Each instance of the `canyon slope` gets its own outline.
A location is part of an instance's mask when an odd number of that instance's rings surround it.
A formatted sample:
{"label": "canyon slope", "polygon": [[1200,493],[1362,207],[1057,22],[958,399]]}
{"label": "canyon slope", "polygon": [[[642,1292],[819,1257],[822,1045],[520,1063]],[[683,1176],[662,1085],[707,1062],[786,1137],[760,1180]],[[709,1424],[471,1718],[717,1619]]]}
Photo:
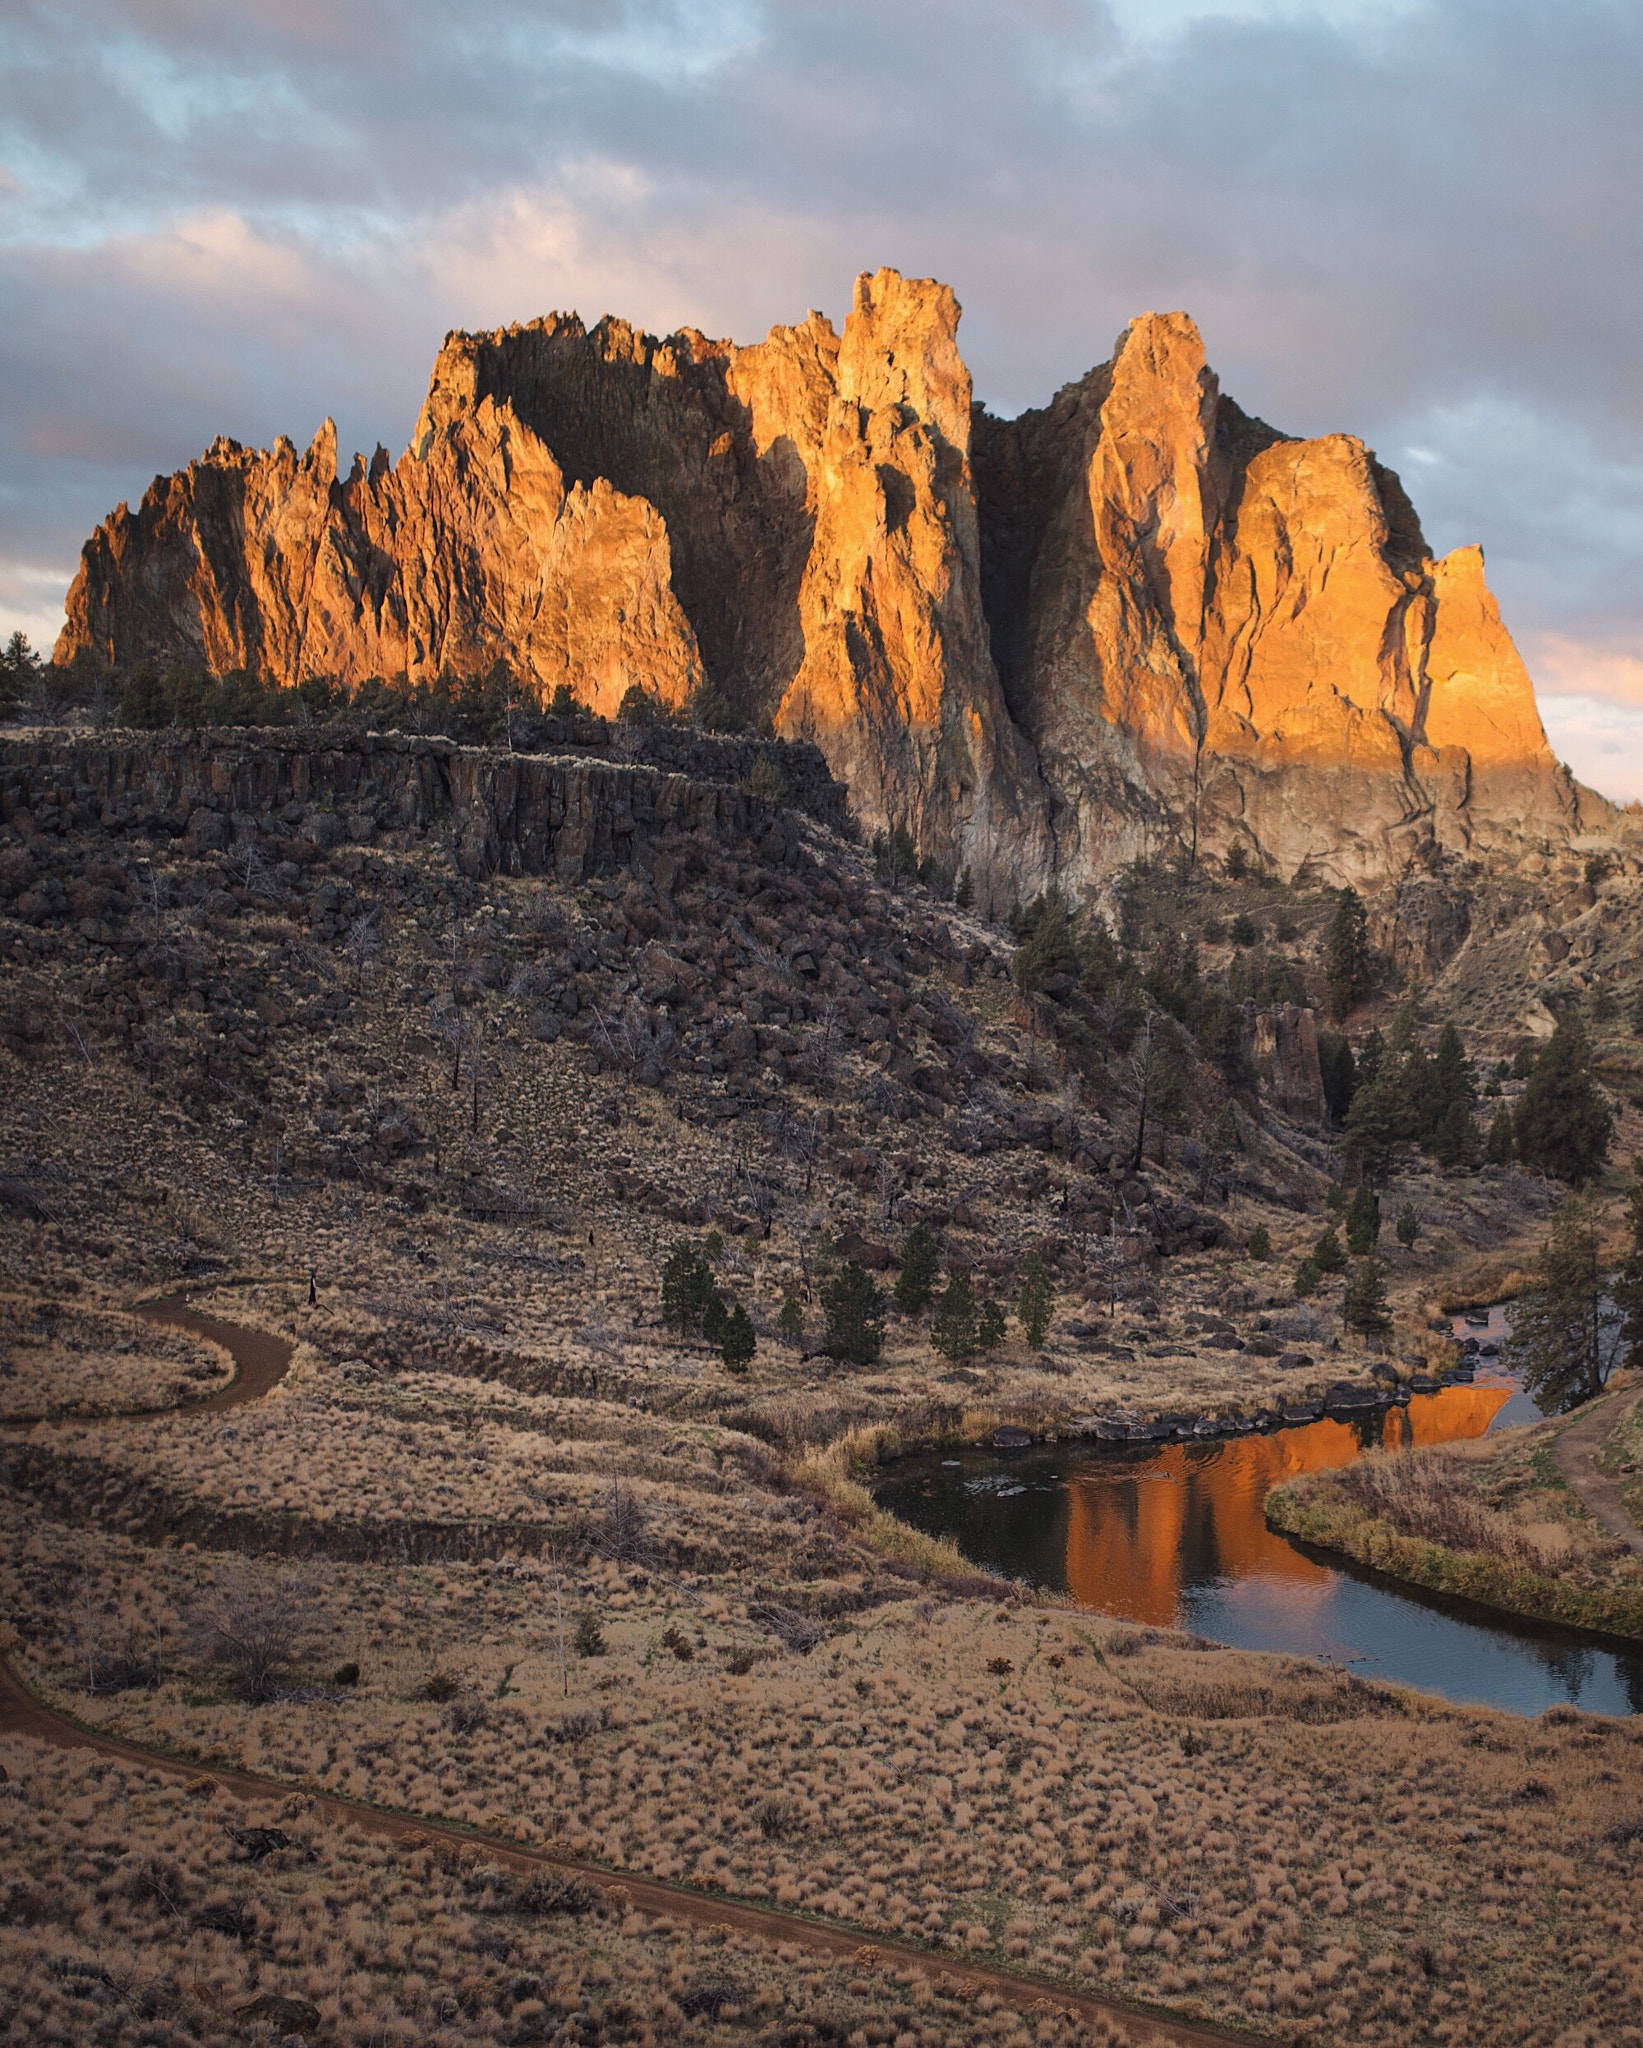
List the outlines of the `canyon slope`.
{"label": "canyon slope", "polygon": [[1104,362],[1041,409],[1001,421],[974,403],[950,288],[885,270],[859,279],[842,335],[818,312],[749,346],[560,315],[494,333],[447,336],[409,450],[340,468],[330,421],[304,456],[284,439],[266,454],[225,441],[109,518],[87,542],[55,658],[243,667],[280,681],[469,672],[505,658],[544,695],[561,683],[608,715],[635,681],[676,707],[711,682],[745,719],[818,744],[869,830],[906,826],[921,850],[972,868],[986,897],[1003,902],[1055,880],[1077,891],[1138,854],[1245,849],[1283,871],[1376,883],[1459,856],[1513,864],[1614,828],[1615,814],[1556,763],[1475,547],[1434,559],[1400,481],[1354,437],[1288,438],[1222,396],[1194,324],[1182,313],[1139,317]]}

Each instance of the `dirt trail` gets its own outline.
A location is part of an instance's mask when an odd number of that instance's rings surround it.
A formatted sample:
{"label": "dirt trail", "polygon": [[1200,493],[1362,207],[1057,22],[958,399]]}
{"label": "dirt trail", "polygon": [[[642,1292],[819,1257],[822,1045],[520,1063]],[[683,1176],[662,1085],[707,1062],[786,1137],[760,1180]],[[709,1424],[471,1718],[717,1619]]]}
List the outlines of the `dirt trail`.
{"label": "dirt trail", "polygon": [[[389,1840],[475,1851],[519,1874],[547,1867],[576,1873],[644,1914],[749,1934],[773,1943],[794,1942],[822,1955],[917,1969],[979,1990],[989,1989],[1022,2011],[1039,2001],[1120,2026],[1137,2048],[1252,2048],[1266,2037],[1152,2012],[1091,1992],[823,1923],[788,1913],[534,1850],[504,1838],[320,1793],[250,1773],[179,1759],[89,1728],[36,1700],[5,1659],[0,1657],[0,1733],[32,1737],[59,1747],[83,1749],[216,1787],[246,1802],[306,1798],[313,1817],[328,1825],[350,1824]],[[224,1345],[236,1360],[237,1377],[228,1387],[188,1406],[191,1412],[223,1411],[263,1397],[283,1378],[295,1347],[277,1337],[201,1315],[175,1299],[148,1304],[139,1312]]]}
{"label": "dirt trail", "polygon": [[224,1412],[266,1397],[285,1375],[295,1350],[292,1344],[275,1336],[197,1313],[181,1297],[168,1297],[138,1305],[133,1312],[140,1318],[185,1330],[227,1350],[235,1363],[235,1376],[221,1389],[165,1407],[115,1411],[93,1415],[15,1415],[0,1419],[0,1429],[16,1432],[28,1431],[43,1424],[154,1419],[180,1414],[207,1414]]}
{"label": "dirt trail", "polygon": [[1643,1389],[1602,1396],[1592,1403],[1555,1439],[1553,1455],[1558,1468],[1575,1494],[1610,1534],[1624,1541],[1633,1551],[1643,1555],[1643,1533],[1624,1508],[1620,1484],[1603,1472],[1597,1457],[1602,1444],[1643,1397]]}

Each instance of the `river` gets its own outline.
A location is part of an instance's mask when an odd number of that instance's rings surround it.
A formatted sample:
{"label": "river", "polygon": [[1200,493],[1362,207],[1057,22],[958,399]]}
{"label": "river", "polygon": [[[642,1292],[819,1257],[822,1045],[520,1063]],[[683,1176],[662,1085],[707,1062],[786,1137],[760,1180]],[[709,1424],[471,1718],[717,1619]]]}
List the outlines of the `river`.
{"label": "river", "polygon": [[[1479,1359],[1474,1384],[1450,1386],[1352,1421],[1326,1419],[1258,1435],[1117,1449],[1066,1442],[1008,1454],[990,1450],[904,1461],[876,1489],[881,1504],[918,1529],[951,1537],[973,1563],[1012,1578],[1068,1594],[1090,1610],[1161,1628],[1183,1629],[1236,1646],[1321,1657],[1363,1676],[1401,1682],[1448,1698],[1533,1714],[1562,1701],[1612,1715],[1643,1712],[1643,1655],[1574,1632],[1541,1628],[1396,1585],[1304,1549],[1266,1528],[1262,1504],[1269,1488],[1297,1474],[1340,1468],[1376,1445],[1390,1450],[1469,1439],[1540,1415],[1533,1402],[1495,1360]],[[1486,1327],[1456,1328],[1488,1345],[1505,1334],[1498,1307]]]}

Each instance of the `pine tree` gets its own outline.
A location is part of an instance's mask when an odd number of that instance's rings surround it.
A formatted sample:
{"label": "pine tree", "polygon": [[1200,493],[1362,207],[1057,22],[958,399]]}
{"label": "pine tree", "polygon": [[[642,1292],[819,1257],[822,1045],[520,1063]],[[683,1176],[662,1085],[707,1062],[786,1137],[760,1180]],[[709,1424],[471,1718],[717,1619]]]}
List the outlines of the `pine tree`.
{"label": "pine tree", "polygon": [[1395,1227],[1398,1243],[1411,1250],[1420,1233],[1420,1220],[1412,1202],[1406,1201],[1399,1213]]}
{"label": "pine tree", "polygon": [[704,1328],[719,1300],[711,1269],[705,1257],[681,1240],[674,1245],[662,1270],[660,1311],[664,1325],[683,1334],[714,1334]]}
{"label": "pine tree", "polygon": [[1406,1120],[1398,1086],[1401,1070],[1384,1058],[1372,1081],[1358,1085],[1344,1124],[1346,1149],[1358,1166],[1363,1179],[1375,1185],[1387,1179],[1405,1133]]}
{"label": "pine tree", "polygon": [[821,1302],[826,1318],[824,1348],[829,1355],[842,1362],[861,1365],[875,1363],[882,1349],[884,1297],[865,1271],[854,1262],[847,1262],[821,1291]]}
{"label": "pine tree", "polygon": [[1607,1299],[1600,1233],[1594,1216],[1584,1203],[1571,1200],[1560,1210],[1536,1262],[1536,1287],[1519,1296],[1513,1306],[1511,1335],[1504,1349],[1506,1362],[1521,1371],[1526,1389],[1544,1410],[1565,1411],[1599,1394],[1625,1353],[1625,1311]]}
{"label": "pine tree", "polygon": [[1335,1227],[1331,1223],[1320,1235],[1309,1256],[1320,1274],[1334,1274],[1343,1271],[1348,1263]]}
{"label": "pine tree", "polygon": [[936,1350],[950,1359],[961,1361],[973,1356],[978,1345],[977,1311],[972,1284],[967,1273],[960,1271],[952,1275],[937,1305],[932,1326],[931,1341]]}
{"label": "pine tree", "polygon": [[1368,1257],[1354,1263],[1347,1282],[1343,1303],[1343,1321],[1346,1328],[1366,1337],[1383,1339],[1391,1333],[1392,1322],[1379,1263],[1374,1257]]}
{"label": "pine tree", "polygon": [[894,1290],[895,1306],[905,1315],[914,1315],[922,1311],[930,1299],[939,1270],[939,1250],[932,1234],[926,1225],[918,1222],[910,1231],[904,1243],[901,1262]]}
{"label": "pine tree", "polygon": [[801,1344],[804,1336],[804,1316],[802,1306],[796,1294],[788,1293],[777,1318],[777,1330],[786,1342],[796,1345]]}
{"label": "pine tree", "polygon": [[1577,1016],[1571,1013],[1561,1021],[1535,1063],[1513,1122],[1518,1155],[1524,1166],[1580,1186],[1606,1162],[1612,1132],[1613,1112],[1589,1074],[1587,1037]]}
{"label": "pine tree", "polygon": [[1270,1233],[1265,1223],[1258,1223],[1250,1230],[1246,1243],[1247,1256],[1254,1261],[1263,1262],[1271,1258],[1272,1250]]}
{"label": "pine tree", "polygon": [[1487,1163],[1495,1166],[1508,1167],[1512,1164],[1516,1151],[1514,1123],[1510,1106],[1502,1102],[1495,1114],[1490,1127],[1485,1155]]}
{"label": "pine tree", "polygon": [[1029,1347],[1036,1349],[1042,1345],[1050,1325],[1052,1314],[1052,1295],[1044,1265],[1038,1253],[1032,1252],[1023,1260],[1021,1285],[1016,1304],[1016,1313]]}
{"label": "pine tree", "polygon": [[1630,1243],[1620,1265],[1611,1281],[1611,1296],[1622,1318],[1621,1336],[1627,1348],[1628,1362],[1643,1366],[1643,1158],[1634,1161],[1634,1179],[1628,1194],[1627,1217]]}
{"label": "pine tree", "polygon": [[1347,887],[1339,891],[1325,942],[1325,975],[1332,1008],[1337,1019],[1345,1017],[1359,1003],[1367,989],[1369,956],[1367,918],[1363,902],[1354,889]]}
{"label": "pine tree", "polygon": [[1320,1270],[1312,1255],[1308,1254],[1298,1264],[1293,1281],[1293,1292],[1297,1298],[1305,1299],[1316,1293],[1322,1277]]}
{"label": "pine tree", "polygon": [[726,1367],[733,1373],[744,1373],[756,1352],[756,1333],[754,1325],[746,1309],[739,1301],[732,1305],[725,1321],[720,1341],[721,1356]]}
{"label": "pine tree", "polygon": [[1367,1182],[1360,1182],[1347,1213],[1346,1224],[1347,1251],[1354,1256],[1364,1256],[1374,1251],[1382,1225],[1380,1203]]}
{"label": "pine tree", "polygon": [[1433,1076],[1436,1094],[1444,1110],[1457,1101],[1474,1103],[1477,1091],[1475,1074],[1458,1031],[1453,1022],[1444,1024],[1433,1064]]}
{"label": "pine tree", "polygon": [[1006,1326],[1005,1316],[1002,1306],[990,1298],[984,1298],[979,1305],[976,1322],[977,1347],[982,1353],[989,1353],[1004,1341]]}

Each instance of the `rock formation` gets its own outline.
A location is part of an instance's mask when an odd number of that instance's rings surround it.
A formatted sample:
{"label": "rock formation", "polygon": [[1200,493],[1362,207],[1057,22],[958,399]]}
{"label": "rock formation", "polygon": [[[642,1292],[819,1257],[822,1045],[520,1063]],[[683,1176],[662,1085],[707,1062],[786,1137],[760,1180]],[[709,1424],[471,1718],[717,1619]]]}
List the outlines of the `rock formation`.
{"label": "rock formation", "polygon": [[907,826],[922,849],[971,865],[995,899],[1024,894],[1054,878],[1075,890],[1136,853],[1245,846],[1283,870],[1375,881],[1461,854],[1561,843],[1611,816],[1552,759],[1527,675],[1488,591],[1476,548],[1433,560],[1400,482],[1355,438],[1288,439],[1224,398],[1186,315],[1145,315],[1126,329],[1111,358],[1041,409],[1004,422],[973,405],[951,290],[886,271],[860,279],[842,336],[818,313],[747,348],[686,331],[661,341],[608,318],[589,331],[573,316],[445,340],[410,450],[392,468],[382,450],[341,478],[329,421],[307,454],[246,452],[227,440],[106,522],[86,545],[56,659],[193,660],[298,679],[470,671],[504,658],[544,693],[565,682],[586,705],[609,713],[634,681],[676,706],[710,680],[744,716],[818,743],[867,827]]}

